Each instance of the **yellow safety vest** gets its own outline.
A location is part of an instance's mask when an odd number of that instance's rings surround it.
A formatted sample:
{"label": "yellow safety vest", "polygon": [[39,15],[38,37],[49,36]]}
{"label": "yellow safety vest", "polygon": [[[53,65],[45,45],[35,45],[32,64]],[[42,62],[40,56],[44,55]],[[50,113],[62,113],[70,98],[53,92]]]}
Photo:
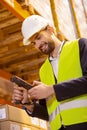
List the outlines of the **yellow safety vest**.
{"label": "yellow safety vest", "polygon": [[[48,98],[46,103],[48,111],[49,117],[49,121],[51,130],[56,130],[60,129],[62,124],[66,126],[68,126],[74,124],[85,122],[87,122],[87,95],[78,96],[67,100],[62,101],[62,102],[57,101],[55,95],[52,96]],[[58,76],[57,81],[59,83],[70,80],[76,78],[82,77],[82,72],[81,68],[80,63],[79,51],[78,40],[73,40],[75,41],[65,43],[62,49],[59,60]],[[42,82],[48,85],[50,85],[55,84],[55,80],[53,70],[48,58],[47,59],[43,65],[42,66],[40,70],[40,78]]]}

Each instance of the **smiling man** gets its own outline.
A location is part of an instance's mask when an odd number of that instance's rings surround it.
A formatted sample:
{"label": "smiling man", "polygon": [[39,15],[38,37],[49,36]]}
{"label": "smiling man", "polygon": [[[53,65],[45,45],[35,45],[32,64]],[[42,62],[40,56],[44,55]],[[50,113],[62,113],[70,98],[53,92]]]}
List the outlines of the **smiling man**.
{"label": "smiling man", "polygon": [[[48,55],[48,57],[41,67],[39,72],[40,80],[42,82],[36,81],[34,81],[33,84],[34,87],[27,91],[22,87],[15,86],[14,89],[13,98],[13,102],[15,102],[15,100],[20,100],[22,103],[27,113],[31,116],[39,117],[40,118],[49,121],[50,127],[51,130],[87,130],[87,39],[84,38],[78,39],[71,41],[62,41],[62,42],[58,39],[54,29],[47,20],[42,17],[38,15],[32,15],[25,19],[22,25],[22,33],[24,38],[23,40],[23,44],[26,45],[32,44],[43,53]],[[34,103],[30,105],[24,105],[29,102],[28,101],[29,98],[34,99],[39,101]]]}

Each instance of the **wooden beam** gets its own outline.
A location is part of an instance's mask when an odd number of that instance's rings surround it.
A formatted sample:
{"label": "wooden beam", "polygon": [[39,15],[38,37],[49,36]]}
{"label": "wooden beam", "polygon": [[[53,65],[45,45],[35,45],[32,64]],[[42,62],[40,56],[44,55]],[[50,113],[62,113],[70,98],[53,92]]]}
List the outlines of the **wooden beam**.
{"label": "wooden beam", "polygon": [[8,0],[0,0],[0,3],[4,6],[9,10],[17,17],[22,21],[27,17],[31,14],[27,11],[28,10],[23,9],[19,3],[15,0],[14,1]]}
{"label": "wooden beam", "polygon": [[1,41],[0,47],[7,45],[14,44],[15,44],[15,43],[19,45],[17,42],[18,40],[18,43],[21,39],[21,42],[23,38],[20,32],[18,32],[13,34],[12,34],[7,37],[4,37],[4,40]]}
{"label": "wooden beam", "polygon": [[10,66],[8,67],[10,68],[6,68],[4,67],[6,71],[7,69],[8,73],[10,71],[11,72],[19,70],[22,70],[28,67],[32,67],[34,64],[34,66],[41,63],[45,61],[46,57],[44,58],[35,59],[30,62],[25,61],[22,63],[18,64],[14,64]]}
{"label": "wooden beam", "polygon": [[[1,51],[5,53],[5,55],[2,53],[0,53],[0,65],[4,64],[8,66],[8,65],[17,63],[17,61],[20,62],[26,60],[30,59],[29,60],[36,58],[38,58],[36,57],[42,53],[39,52],[34,48],[33,47],[30,52],[30,49],[31,48],[24,48],[24,45],[23,47],[15,48],[14,50],[10,51],[10,48],[7,52],[6,47],[4,51],[4,49]],[[13,56],[17,55],[16,56],[16,57]],[[26,51],[27,50],[29,51]]]}

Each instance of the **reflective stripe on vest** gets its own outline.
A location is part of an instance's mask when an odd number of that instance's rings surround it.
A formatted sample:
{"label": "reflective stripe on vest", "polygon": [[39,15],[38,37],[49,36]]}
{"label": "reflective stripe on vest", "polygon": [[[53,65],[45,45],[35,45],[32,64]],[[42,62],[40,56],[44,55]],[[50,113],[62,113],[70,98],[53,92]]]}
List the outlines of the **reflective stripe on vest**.
{"label": "reflective stripe on vest", "polygon": [[50,122],[54,119],[56,115],[60,113],[60,111],[71,109],[76,108],[87,107],[87,99],[85,100],[77,100],[64,103],[59,105],[53,113],[49,116],[49,120]]}

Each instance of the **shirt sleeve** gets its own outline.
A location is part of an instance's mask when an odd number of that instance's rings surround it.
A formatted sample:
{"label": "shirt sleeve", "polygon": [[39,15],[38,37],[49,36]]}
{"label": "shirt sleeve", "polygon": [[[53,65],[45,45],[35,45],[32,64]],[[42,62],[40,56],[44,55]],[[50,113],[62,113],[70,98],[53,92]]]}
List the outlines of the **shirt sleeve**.
{"label": "shirt sleeve", "polygon": [[40,103],[34,103],[34,107],[33,112],[29,111],[24,105],[23,108],[27,113],[29,115],[33,117],[36,117],[41,119],[46,120],[48,121],[49,117],[48,119],[48,114],[46,104],[45,99],[43,99],[38,102]]}
{"label": "shirt sleeve", "polygon": [[79,42],[80,57],[82,71],[83,75],[82,77],[71,80],[57,84],[53,85],[56,97],[58,101],[62,101],[73,97],[85,94],[87,94],[87,39],[83,38],[81,38],[80,40],[79,38],[78,44]]}

